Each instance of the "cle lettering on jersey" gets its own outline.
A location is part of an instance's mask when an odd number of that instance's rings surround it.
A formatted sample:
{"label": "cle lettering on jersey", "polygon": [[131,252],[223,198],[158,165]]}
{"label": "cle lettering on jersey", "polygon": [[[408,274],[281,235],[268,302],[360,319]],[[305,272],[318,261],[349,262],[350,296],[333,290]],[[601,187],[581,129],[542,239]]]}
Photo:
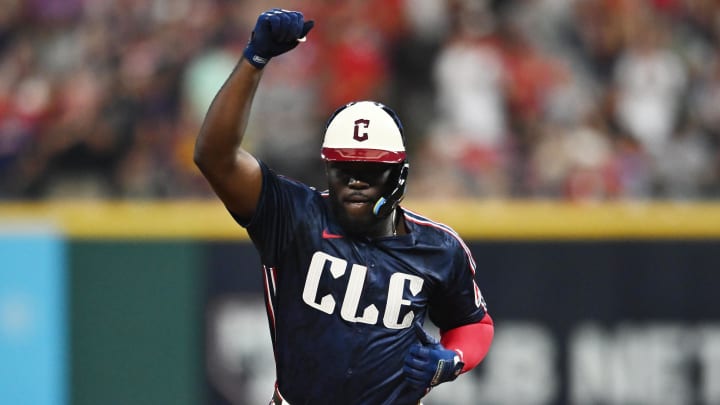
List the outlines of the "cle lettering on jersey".
{"label": "cle lettering on jersey", "polygon": [[[321,277],[329,262],[329,272],[333,279],[338,279],[350,271],[343,301],[340,308],[340,315],[345,321],[376,325],[380,316],[379,311],[375,304],[368,305],[362,310],[362,314],[358,316],[358,308],[364,285],[368,267],[357,264],[350,265],[346,260],[318,251],[313,254],[308,271],[303,291],[303,301],[311,307],[328,314],[334,314],[337,304],[334,297],[328,294],[318,298],[318,293]],[[402,329],[411,327],[415,313],[409,310],[401,320],[400,318],[402,308],[411,304],[410,300],[404,299],[405,290],[415,297],[422,289],[424,280],[417,276],[398,272],[394,273],[390,277],[382,322],[385,327],[392,329]]]}

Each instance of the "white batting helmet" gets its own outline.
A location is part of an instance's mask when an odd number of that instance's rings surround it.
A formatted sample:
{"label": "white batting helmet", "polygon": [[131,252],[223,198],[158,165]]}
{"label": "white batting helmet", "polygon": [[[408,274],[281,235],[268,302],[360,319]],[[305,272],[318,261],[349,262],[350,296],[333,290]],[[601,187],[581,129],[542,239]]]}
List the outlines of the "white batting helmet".
{"label": "white batting helmet", "polygon": [[376,201],[373,207],[374,214],[379,217],[384,217],[390,214],[404,198],[409,167],[406,152],[402,125],[396,113],[385,105],[372,101],[360,101],[349,103],[335,111],[328,121],[323,142],[321,156],[325,161],[340,161],[371,162],[395,164],[396,166],[389,180],[393,189]]}
{"label": "white batting helmet", "polygon": [[370,101],[359,101],[350,103],[340,108],[332,115],[328,121],[322,146],[322,158],[328,161],[355,161],[389,163],[403,163],[406,159],[406,153],[401,124],[396,114],[389,108],[381,103]]}

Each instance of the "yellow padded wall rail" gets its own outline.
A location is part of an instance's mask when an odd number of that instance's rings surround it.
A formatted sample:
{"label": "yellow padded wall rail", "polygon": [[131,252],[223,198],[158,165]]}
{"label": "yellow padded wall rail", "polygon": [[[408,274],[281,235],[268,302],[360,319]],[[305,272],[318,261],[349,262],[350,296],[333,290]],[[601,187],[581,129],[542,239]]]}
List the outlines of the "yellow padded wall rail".
{"label": "yellow padded wall rail", "polygon": [[[534,201],[456,200],[448,201],[413,200],[403,203],[404,207],[450,226],[467,239],[529,240],[546,239],[685,239],[720,238],[720,203],[690,202],[639,202],[575,203],[548,201]],[[73,238],[114,239],[194,239],[248,240],[244,229],[236,225],[221,203],[211,200],[162,202],[126,201],[64,201],[42,202],[0,202],[0,226],[27,223],[46,224]]]}

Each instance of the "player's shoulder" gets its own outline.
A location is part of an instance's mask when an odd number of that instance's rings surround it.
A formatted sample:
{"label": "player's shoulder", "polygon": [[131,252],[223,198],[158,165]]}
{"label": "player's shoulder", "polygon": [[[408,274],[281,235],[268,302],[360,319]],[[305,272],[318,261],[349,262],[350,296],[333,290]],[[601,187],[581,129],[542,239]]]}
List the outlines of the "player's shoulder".
{"label": "player's shoulder", "polygon": [[310,196],[317,197],[319,193],[316,188],[305,183],[286,174],[278,173],[262,161],[260,161],[260,165],[263,172],[263,175],[266,181],[273,181],[291,190],[296,193],[305,194]]}
{"label": "player's shoulder", "polygon": [[300,209],[311,212],[321,210],[323,206],[322,193],[314,187],[294,178],[284,174],[277,173],[262,162],[264,179],[263,194],[266,194],[278,196]]}
{"label": "player's shoulder", "polygon": [[406,223],[409,223],[417,238],[433,240],[441,243],[447,247],[459,246],[464,247],[465,243],[459,234],[450,226],[432,219],[426,216],[403,207],[403,212]]}
{"label": "player's shoulder", "polygon": [[440,249],[448,254],[456,257],[456,259],[466,261],[469,265],[474,273],[476,264],[471,251],[460,235],[451,227],[447,225],[433,220],[427,217],[407,209],[403,207],[403,212],[406,223],[410,226],[415,238],[420,244],[433,246]]}
{"label": "player's shoulder", "polygon": [[279,175],[280,178],[285,181],[288,186],[289,192],[295,196],[294,198],[298,200],[303,204],[305,209],[310,209],[313,207],[321,208],[325,206],[324,201],[328,195],[327,191],[320,191],[314,187],[297,180],[287,177],[283,175]]}

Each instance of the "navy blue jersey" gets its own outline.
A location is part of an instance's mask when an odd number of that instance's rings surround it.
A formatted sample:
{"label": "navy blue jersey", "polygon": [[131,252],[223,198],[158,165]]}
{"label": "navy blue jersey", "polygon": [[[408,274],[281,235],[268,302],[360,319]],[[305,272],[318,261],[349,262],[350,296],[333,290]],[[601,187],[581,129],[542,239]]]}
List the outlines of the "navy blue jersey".
{"label": "navy blue jersey", "polygon": [[402,208],[408,234],[371,239],[354,239],[347,236],[334,218],[326,195],[298,182],[277,175],[261,163],[263,174],[262,192],[255,215],[245,226],[260,255],[265,273],[265,293],[276,364],[278,389],[288,402],[294,405],[313,404],[415,405],[423,393],[411,390],[404,382],[403,361],[410,346],[419,341],[412,326],[429,316],[433,323],[445,330],[482,320],[486,310],[482,296],[474,280],[475,264],[467,247],[453,230]]}

